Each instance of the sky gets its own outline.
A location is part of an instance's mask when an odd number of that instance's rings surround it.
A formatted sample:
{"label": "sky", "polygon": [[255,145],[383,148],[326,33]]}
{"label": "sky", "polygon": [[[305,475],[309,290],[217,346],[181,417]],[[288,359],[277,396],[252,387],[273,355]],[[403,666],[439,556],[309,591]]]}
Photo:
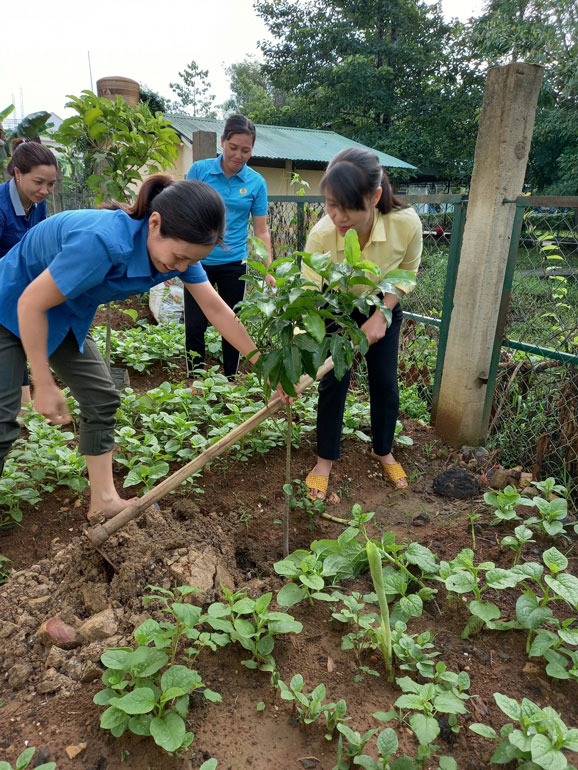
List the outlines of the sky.
{"label": "sky", "polygon": [[[27,0],[25,25],[12,28],[14,33],[3,35],[0,63],[0,111],[12,103],[16,108],[11,119],[44,109],[64,118],[74,113],[64,108],[68,94],[79,95],[84,88],[96,91],[96,80],[108,76],[125,76],[144,84],[166,97],[175,98],[169,84],[178,80],[178,75],[193,58],[202,69],[207,69],[217,104],[224,102],[230,94],[225,68],[249,55],[259,58],[258,41],[268,36],[265,24],[255,13],[252,0],[169,0],[166,6],[157,0],[101,0],[97,3],[80,0]],[[441,0],[446,19],[455,17],[465,20],[480,13],[484,0]]]}

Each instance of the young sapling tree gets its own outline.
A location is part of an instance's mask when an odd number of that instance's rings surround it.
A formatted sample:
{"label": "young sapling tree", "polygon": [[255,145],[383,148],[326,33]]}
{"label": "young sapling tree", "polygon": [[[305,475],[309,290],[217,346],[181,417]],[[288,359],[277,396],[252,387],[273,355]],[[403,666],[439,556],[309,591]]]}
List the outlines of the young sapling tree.
{"label": "young sapling tree", "polygon": [[[319,368],[331,356],[336,378],[341,379],[352,365],[356,349],[365,355],[369,346],[367,337],[351,317],[354,309],[367,316],[374,310],[382,313],[391,323],[391,311],[380,298],[386,293],[400,295],[399,287],[405,291],[415,286],[415,275],[409,271],[395,270],[382,277],[376,264],[363,258],[356,231],[350,229],[345,235],[345,259],[338,264],[331,261],[330,254],[309,254],[302,252],[276,260],[266,269],[264,262],[266,251],[262,243],[254,239],[257,259],[248,260],[250,269],[244,278],[249,284],[248,296],[240,306],[239,316],[243,323],[250,324],[257,347],[262,352],[254,368],[260,379],[272,390],[280,383],[286,393],[293,397],[297,396],[296,385],[304,373],[315,379]],[[288,533],[289,499],[285,506],[284,535],[284,556],[289,554]],[[313,270],[319,278],[318,282],[305,279],[301,274],[301,262]],[[286,485],[290,482],[290,439],[287,440]],[[276,285],[273,291],[265,281],[267,271],[275,277]],[[288,434],[291,430],[291,414],[288,410]],[[355,291],[356,287],[362,287],[361,294]]]}

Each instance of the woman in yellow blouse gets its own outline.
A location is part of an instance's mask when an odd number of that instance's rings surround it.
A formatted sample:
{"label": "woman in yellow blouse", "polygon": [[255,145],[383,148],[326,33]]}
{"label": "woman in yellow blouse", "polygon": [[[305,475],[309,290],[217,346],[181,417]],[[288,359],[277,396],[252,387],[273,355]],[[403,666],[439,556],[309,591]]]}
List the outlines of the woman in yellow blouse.
{"label": "woman in yellow blouse", "polygon": [[[363,256],[379,265],[383,275],[393,269],[410,270],[417,274],[422,252],[422,228],[418,214],[393,195],[387,175],[374,154],[364,149],[350,148],[340,152],[330,163],[321,182],[321,189],[326,198],[326,214],[310,232],[306,245],[306,252],[331,252],[334,262],[344,260],[344,235],[351,227],[357,232]],[[408,478],[400,463],[395,460],[392,449],[399,406],[397,375],[397,361],[402,312],[396,294],[385,294],[383,301],[392,311],[392,321],[390,327],[381,312],[374,312],[368,317],[354,311],[353,317],[367,336],[370,346],[366,356],[368,374],[373,451],[372,455],[381,465],[384,475],[399,490],[408,486]],[[313,499],[325,499],[333,461],[339,457],[344,408],[350,377],[350,371],[339,382],[331,371],[320,382],[317,421],[317,463],[305,480]],[[307,268],[303,268],[305,277],[314,278]]]}

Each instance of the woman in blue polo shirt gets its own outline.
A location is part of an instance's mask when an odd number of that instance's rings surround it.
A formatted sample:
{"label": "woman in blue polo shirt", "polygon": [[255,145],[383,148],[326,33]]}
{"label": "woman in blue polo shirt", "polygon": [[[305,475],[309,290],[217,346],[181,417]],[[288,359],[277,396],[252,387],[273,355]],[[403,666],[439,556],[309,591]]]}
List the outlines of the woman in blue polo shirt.
{"label": "woman in blue polo shirt", "polygon": [[91,488],[89,518],[99,511],[112,518],[128,504],[115,491],[112,470],[115,417],[120,399],[104,361],[88,332],[99,304],[124,299],[178,275],[212,324],[245,356],[256,349],[242,324],[211,286],[202,267],[197,262],[207,256],[215,245],[222,242],[225,212],[222,200],[212,188],[198,181],[173,182],[168,176],[156,175],[145,182],[133,207],[112,205],[110,210],[67,211],[56,215],[35,226],[0,262],[0,466],[18,434],[19,389],[27,355],[35,384],[34,408],[53,423],[65,423],[70,419],[64,397],[53,378],[50,368],[69,386],[81,409],[79,448],[85,456]]}
{"label": "woman in blue polo shirt", "polygon": [[[8,173],[12,178],[0,186],[0,259],[21,239],[30,228],[46,218],[46,199],[52,191],[57,177],[57,160],[53,152],[36,141],[21,140],[14,143],[12,156],[7,168]],[[30,402],[31,398],[28,371],[26,367],[23,376],[21,397],[22,405]]]}
{"label": "woman in blue polo shirt", "polygon": [[[226,204],[226,227],[224,244],[216,246],[203,263],[208,279],[229,307],[233,308],[244,298],[246,265],[249,217],[252,217],[254,234],[264,242],[269,254],[267,265],[271,263],[271,241],[267,223],[267,190],[264,178],[246,164],[251,157],[256,136],[255,125],[243,115],[232,115],[226,121],[221,139],[222,153],[219,157],[197,161],[189,170],[186,178],[201,180],[217,190]],[[205,357],[205,334],[208,324],[207,318],[192,296],[186,293],[184,299],[187,365],[189,370],[202,363]],[[231,380],[237,372],[240,354],[227,341],[223,339],[223,362],[225,375]],[[267,276],[267,282],[274,283],[273,276]]]}

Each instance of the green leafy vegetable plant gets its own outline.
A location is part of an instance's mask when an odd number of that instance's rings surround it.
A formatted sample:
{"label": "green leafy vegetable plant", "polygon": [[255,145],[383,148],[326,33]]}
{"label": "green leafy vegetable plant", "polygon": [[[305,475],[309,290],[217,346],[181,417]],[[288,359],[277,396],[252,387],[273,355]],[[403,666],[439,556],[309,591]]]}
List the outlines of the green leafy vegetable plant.
{"label": "green leafy vegetable plant", "polygon": [[349,717],[345,716],[347,709],[346,701],[342,699],[335,703],[325,703],[326,688],[323,683],[316,686],[310,693],[304,692],[304,681],[301,674],[295,674],[287,686],[280,678],[278,682],[281,698],[293,703],[294,709],[300,720],[305,725],[311,724],[321,717],[325,717],[328,732],[325,736],[329,741],[333,737],[334,730]]}
{"label": "green leafy vegetable plant", "polygon": [[150,617],[134,631],[135,640],[141,645],[154,644],[155,648],[167,651],[170,657],[170,665],[174,664],[181,641],[191,643],[186,652],[186,661],[193,662],[204,647],[214,650],[231,642],[227,634],[204,632],[201,627],[208,617],[202,614],[201,608],[186,602],[176,600],[199,592],[196,588],[189,586],[181,586],[171,590],[156,586],[146,586],[152,593],[142,598],[144,603],[158,602],[170,619],[159,622]]}
{"label": "green leafy vegetable plant", "polygon": [[347,596],[336,591],[334,596],[340,600],[343,606],[336,612],[332,612],[332,619],[345,624],[352,626],[353,630],[343,636],[341,650],[353,650],[356,656],[358,672],[353,681],[360,681],[364,673],[379,676],[377,672],[362,665],[362,655],[364,651],[378,648],[379,642],[378,630],[376,626],[380,621],[380,616],[373,612],[365,611],[365,602],[360,594],[356,591]]}
{"label": "green leafy vegetable plant", "polygon": [[312,606],[314,599],[325,601],[337,601],[334,596],[325,592],[326,582],[322,574],[323,568],[323,563],[319,556],[304,550],[297,550],[281,561],[276,562],[273,566],[276,573],[292,580],[279,591],[276,599],[279,606],[292,607],[306,598]]}
{"label": "green leafy vegetable plant", "polygon": [[567,727],[559,713],[549,706],[542,709],[533,702],[525,698],[520,703],[500,693],[494,693],[494,700],[503,713],[513,721],[503,725],[499,736],[494,729],[482,723],[474,723],[469,726],[472,731],[481,736],[498,741],[498,745],[491,759],[491,763],[504,764],[515,761],[518,767],[527,770],[539,769],[548,770],[575,770],[573,765],[568,764],[564,751],[578,751],[578,730]]}
{"label": "green leafy vegetable plant", "polygon": [[514,559],[513,566],[517,565],[521,556],[522,550],[526,543],[535,542],[532,538],[532,531],[526,525],[519,525],[514,530],[514,536],[509,535],[503,538],[501,542],[502,547],[507,547],[513,550],[515,555]]}
{"label": "green leafy vegetable plant", "polygon": [[185,720],[188,714],[190,693],[199,690],[207,701],[218,702],[222,700],[221,695],[207,688],[198,672],[175,662],[181,640],[193,640],[193,644],[209,646],[229,642],[228,637],[223,640],[221,635],[208,634],[204,640],[198,625],[205,620],[199,607],[177,600],[195,592],[195,588],[183,586],[171,590],[149,585],[152,594],[142,598],[144,603],[158,602],[171,620],[161,622],[150,617],[135,630],[134,635],[138,645],[135,650],[129,647],[106,650],[100,658],[105,668],[102,679],[107,688],[95,694],[94,703],[108,708],[101,714],[100,726],[119,738],[126,730],[138,735],[151,736],[157,744],[170,753],[179,753],[192,743],[195,734],[187,730]]}
{"label": "green leafy vegetable plant", "polygon": [[558,679],[572,679],[578,681],[578,650],[568,649],[564,644],[576,647],[578,643],[578,629],[572,627],[576,622],[576,618],[572,617],[562,621],[556,631],[545,629],[538,630],[529,651],[529,657],[541,656],[547,661],[546,672],[549,676]]}
{"label": "green leafy vegetable plant", "polygon": [[496,490],[484,493],[484,501],[489,505],[495,507],[494,518],[491,523],[493,525],[508,521],[515,520],[520,518],[516,512],[516,507],[523,505],[532,506],[534,501],[530,498],[522,497],[515,486],[509,485],[502,490]]}
{"label": "green leafy vegetable plant", "polygon": [[354,764],[362,767],[366,770],[402,770],[403,766],[399,760],[392,760],[393,756],[398,749],[399,743],[396,732],[391,728],[386,728],[381,731],[377,737],[377,750],[379,755],[377,761],[367,754],[356,754],[354,757]]}
{"label": "green leafy vegetable plant", "polygon": [[516,626],[515,621],[499,621],[501,611],[495,603],[484,601],[484,593],[489,589],[500,590],[516,586],[522,578],[515,570],[507,570],[496,568],[494,562],[483,562],[476,565],[474,561],[474,552],[470,549],[463,549],[451,562],[440,562],[440,578],[444,583],[449,593],[462,594],[473,593],[474,599],[467,604],[472,615],[462,633],[462,638],[469,638],[470,634],[477,633],[485,624],[486,628],[505,630]]}
{"label": "green leafy vegetable plant", "polygon": [[557,495],[567,499],[569,495],[569,492],[566,486],[556,483],[555,477],[549,477],[542,481],[533,481],[531,482],[533,486],[542,492],[543,497],[547,500],[551,499],[551,495]]}
{"label": "green leafy vegetable plant", "polygon": [[206,621],[213,629],[227,634],[231,641],[239,643],[242,647],[251,653],[251,658],[241,662],[248,668],[269,671],[275,670],[275,661],[272,655],[275,644],[275,635],[300,633],[303,627],[301,623],[293,618],[290,614],[271,610],[270,605],[272,598],[271,592],[262,595],[255,600],[248,597],[245,591],[232,593],[222,586],[227,601],[214,603],[208,607]]}
{"label": "green leafy vegetable plant", "polygon": [[[544,566],[535,562],[527,562],[512,568],[511,572],[517,575],[522,583],[524,590],[516,602],[516,618],[521,628],[529,630],[526,645],[526,652],[530,653],[533,637],[536,629],[546,623],[560,626],[560,622],[555,616],[551,605],[557,601],[565,601],[573,610],[578,610],[578,578],[565,571],[568,565],[568,559],[557,549],[553,547],[542,553],[543,564],[549,569],[549,574],[544,574]],[[538,648],[534,647],[535,653]]]}
{"label": "green leafy vegetable plant", "polygon": [[[442,662],[437,662],[435,680],[421,685],[409,677],[395,679],[404,693],[393,704],[400,711],[380,712],[372,715],[380,721],[388,722],[392,719],[407,720],[419,743],[418,751],[415,759],[417,767],[424,767],[439,750],[439,746],[433,743],[440,733],[440,727],[437,714],[449,714],[448,720],[454,733],[460,731],[456,715],[469,714],[464,704],[470,697],[466,691],[471,684],[467,672],[463,671],[458,674],[448,671]],[[451,758],[440,757],[440,767],[451,766]],[[412,712],[408,717],[402,715],[403,709]]]}
{"label": "green leafy vegetable plant", "polygon": [[[563,522],[568,516],[568,502],[563,498],[555,498],[548,500],[538,497],[534,497],[533,502],[537,510],[538,515],[528,518],[525,523],[529,527],[553,537],[560,535],[566,535],[566,530]],[[574,524],[574,529],[578,534],[578,524]]]}
{"label": "green leafy vegetable plant", "polygon": [[428,631],[412,635],[406,634],[407,627],[405,623],[397,620],[392,631],[392,648],[396,658],[400,661],[399,669],[409,671],[415,671],[425,678],[433,678],[435,674],[434,658],[440,655],[432,643],[433,635]]}
{"label": "green leafy vegetable plant", "polygon": [[362,735],[341,722],[337,725],[337,729],[340,734],[337,749],[337,763],[332,770],[349,770],[350,766],[350,761],[362,754],[365,746],[369,741],[378,731],[377,729],[370,729]]}
{"label": "green leafy vegetable plant", "polygon": [[208,701],[221,701],[221,696],[205,687],[201,677],[197,672],[182,665],[170,665],[161,675],[161,671],[169,662],[169,657],[164,650],[140,645],[135,651],[130,648],[119,648],[106,651],[101,657],[101,661],[106,668],[101,679],[107,687],[96,694],[93,699],[96,704],[107,707],[101,716],[100,723],[101,728],[110,730],[115,737],[120,737],[127,729],[136,735],[152,736],[156,744],[170,753],[179,752],[191,745],[195,734],[187,730],[185,720],[189,706],[189,693],[200,689]]}
{"label": "green leafy vegetable plant", "polygon": [[[33,758],[36,748],[34,747],[28,747],[17,757],[14,769],[11,764],[6,761],[0,760],[0,770],[25,770],[30,764]],[[56,770],[56,762],[49,762],[48,763],[44,763],[35,766],[35,770]]]}

